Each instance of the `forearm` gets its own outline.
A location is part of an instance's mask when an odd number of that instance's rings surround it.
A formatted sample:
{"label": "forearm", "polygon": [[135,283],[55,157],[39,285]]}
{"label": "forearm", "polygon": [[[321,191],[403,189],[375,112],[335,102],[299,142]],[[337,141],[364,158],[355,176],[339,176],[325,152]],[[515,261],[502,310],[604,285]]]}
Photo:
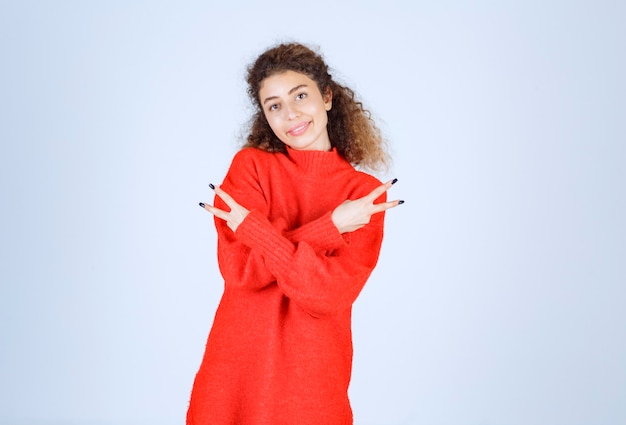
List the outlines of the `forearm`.
{"label": "forearm", "polygon": [[293,243],[305,242],[311,246],[315,251],[330,251],[344,247],[347,243],[331,219],[331,213],[330,211],[316,219],[297,228],[286,231],[282,234]]}
{"label": "forearm", "polygon": [[306,242],[294,243],[280,233],[261,215],[253,211],[237,230],[236,237],[248,246],[254,251],[261,253],[268,269],[277,279],[278,285],[288,297],[314,316],[321,316],[349,308],[360,292],[376,263],[382,239],[382,216],[365,228],[349,236],[350,244],[344,242],[344,246],[333,255],[322,255]]}

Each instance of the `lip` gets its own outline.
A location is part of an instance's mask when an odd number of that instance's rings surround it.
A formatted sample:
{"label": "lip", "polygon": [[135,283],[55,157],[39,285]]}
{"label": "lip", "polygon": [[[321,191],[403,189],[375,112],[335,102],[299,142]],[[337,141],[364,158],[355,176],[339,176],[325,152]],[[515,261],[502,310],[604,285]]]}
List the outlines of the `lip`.
{"label": "lip", "polygon": [[292,136],[299,136],[306,132],[311,123],[310,121],[306,122],[302,122],[295,125],[288,130],[287,133]]}

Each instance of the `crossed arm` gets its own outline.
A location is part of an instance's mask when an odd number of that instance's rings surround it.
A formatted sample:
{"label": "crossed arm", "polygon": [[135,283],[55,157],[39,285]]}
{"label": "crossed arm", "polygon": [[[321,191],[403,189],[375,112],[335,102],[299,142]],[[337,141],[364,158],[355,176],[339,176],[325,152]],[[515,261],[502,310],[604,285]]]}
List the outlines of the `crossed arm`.
{"label": "crossed arm", "polygon": [[[376,204],[373,202],[389,189],[396,181],[395,179],[389,181],[378,187],[364,197],[354,200],[346,200],[332,211],[331,217],[334,224],[341,234],[355,231],[361,228],[370,222],[371,216],[397,206],[403,202],[399,200],[389,201]],[[219,187],[211,185],[214,189],[216,194],[223,200],[230,209],[229,212],[208,204],[204,204],[204,209],[211,213],[216,217],[225,221],[230,229],[235,232],[241,223],[250,212]]]}
{"label": "crossed arm", "polygon": [[[218,253],[221,269],[227,284],[255,290],[276,282],[284,294],[313,316],[320,317],[349,307],[357,297],[377,262],[383,231],[383,215],[375,215],[399,205],[401,201],[378,202],[395,181],[388,181],[363,197],[355,200],[347,200],[321,218],[294,230],[288,230],[279,223],[270,222],[261,212],[248,210],[218,186],[214,189],[219,199],[218,206],[203,205],[204,209],[214,215],[218,229]],[[351,233],[348,244],[341,235]]]}

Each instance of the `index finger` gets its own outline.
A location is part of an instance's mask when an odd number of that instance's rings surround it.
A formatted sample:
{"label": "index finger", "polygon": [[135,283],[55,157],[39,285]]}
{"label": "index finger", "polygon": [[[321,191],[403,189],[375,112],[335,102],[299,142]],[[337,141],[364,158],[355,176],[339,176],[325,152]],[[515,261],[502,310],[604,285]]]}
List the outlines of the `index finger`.
{"label": "index finger", "polygon": [[214,186],[213,189],[218,196],[232,209],[234,206],[239,205],[228,193],[223,190],[218,186]]}
{"label": "index finger", "polygon": [[372,202],[375,200],[392,187],[392,185],[396,183],[397,179],[394,178],[393,180],[390,180],[374,189],[374,190],[367,195],[366,194],[366,198],[370,199]]}

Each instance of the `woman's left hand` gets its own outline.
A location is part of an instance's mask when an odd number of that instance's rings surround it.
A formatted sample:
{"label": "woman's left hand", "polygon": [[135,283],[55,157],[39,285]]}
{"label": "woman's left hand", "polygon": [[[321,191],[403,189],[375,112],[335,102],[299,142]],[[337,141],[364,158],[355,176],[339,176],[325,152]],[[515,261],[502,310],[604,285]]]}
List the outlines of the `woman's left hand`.
{"label": "woman's left hand", "polygon": [[230,211],[226,211],[210,205],[202,203],[199,205],[216,217],[217,217],[225,221],[230,229],[234,232],[249,213],[249,211],[238,203],[227,193],[218,186],[210,185],[218,196],[223,200],[230,209]]}

